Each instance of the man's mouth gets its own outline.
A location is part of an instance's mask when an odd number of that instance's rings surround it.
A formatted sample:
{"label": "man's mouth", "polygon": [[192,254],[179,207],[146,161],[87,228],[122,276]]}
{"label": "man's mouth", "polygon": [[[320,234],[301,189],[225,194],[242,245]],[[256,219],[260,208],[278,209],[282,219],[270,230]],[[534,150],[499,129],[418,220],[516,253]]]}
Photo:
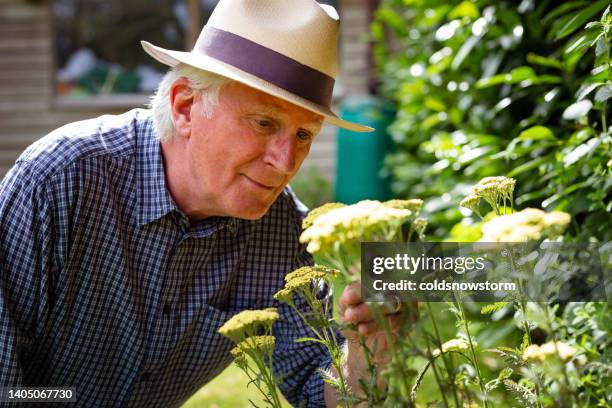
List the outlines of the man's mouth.
{"label": "man's mouth", "polygon": [[256,186],[262,189],[268,190],[269,191],[273,190],[277,188],[277,186],[269,185],[261,183],[243,174],[244,177],[250,182]]}

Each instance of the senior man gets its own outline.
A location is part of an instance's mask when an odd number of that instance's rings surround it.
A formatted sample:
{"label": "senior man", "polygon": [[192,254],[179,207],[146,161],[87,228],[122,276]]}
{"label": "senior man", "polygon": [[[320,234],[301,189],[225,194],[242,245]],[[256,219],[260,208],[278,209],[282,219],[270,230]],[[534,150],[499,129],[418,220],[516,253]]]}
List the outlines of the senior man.
{"label": "senior man", "polygon": [[[170,51],[143,42],[144,50],[171,68],[160,85],[149,110],[137,109],[118,116],[106,116],[61,127],[27,148],[0,185],[0,387],[74,387],[78,406],[178,406],[230,363],[231,343],[216,332],[233,314],[245,309],[279,306],[280,319],[275,325],[274,370],[283,374],[280,389],[292,404],[311,406],[337,406],[335,392],[320,378],[317,368],[329,368],[330,358],[319,344],[293,341],[311,334],[291,309],[272,300],[286,273],[313,261],[298,241],[304,209],[286,186],[298,170],[324,120],[352,130],[369,131],[367,127],[342,121],[329,108],[335,73],[338,17],[334,9],[309,0],[221,0],[191,52]],[[339,300],[345,321],[355,324],[370,342],[382,337],[356,287],[348,287]],[[346,331],[347,343],[345,373],[354,392],[360,393],[358,379],[368,375],[355,331]],[[379,358],[385,353],[384,340],[379,348]]]}

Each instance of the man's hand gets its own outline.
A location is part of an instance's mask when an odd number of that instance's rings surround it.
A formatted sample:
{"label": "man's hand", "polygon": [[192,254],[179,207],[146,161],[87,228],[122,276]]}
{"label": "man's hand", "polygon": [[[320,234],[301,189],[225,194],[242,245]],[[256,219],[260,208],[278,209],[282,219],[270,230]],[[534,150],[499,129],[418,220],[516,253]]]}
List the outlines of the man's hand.
{"label": "man's hand", "polygon": [[[346,287],[339,300],[339,313],[341,322],[345,324],[350,324],[354,328],[349,328],[343,331],[349,351],[359,352],[363,355],[363,351],[359,339],[359,334],[363,335],[367,346],[374,355],[374,361],[377,366],[386,364],[389,359],[389,352],[388,338],[384,328],[376,320],[373,314],[373,307],[364,302],[361,292],[361,286],[358,281]],[[394,340],[397,334],[403,319],[401,303],[391,307],[384,306],[380,308],[391,335],[391,339]],[[349,365],[357,363],[357,361],[346,361]],[[354,356],[353,360],[358,356]]]}
{"label": "man's hand", "polygon": [[[360,281],[346,287],[339,300],[339,313],[341,323],[351,325],[342,332],[346,339],[346,363],[344,369],[344,376],[354,394],[358,397],[363,397],[364,393],[359,383],[359,378],[369,383],[370,377],[364,351],[360,341],[360,334],[364,336],[365,344],[372,354],[371,361],[377,368],[378,374],[389,362],[391,357],[389,341],[395,341],[402,323],[407,322],[408,306],[399,303],[390,307],[381,306],[382,317],[388,328],[389,333],[385,333],[385,328],[380,326],[375,318],[373,309],[376,305],[368,305],[362,298]],[[379,376],[379,385],[383,386]],[[327,399],[332,395],[326,395]]]}

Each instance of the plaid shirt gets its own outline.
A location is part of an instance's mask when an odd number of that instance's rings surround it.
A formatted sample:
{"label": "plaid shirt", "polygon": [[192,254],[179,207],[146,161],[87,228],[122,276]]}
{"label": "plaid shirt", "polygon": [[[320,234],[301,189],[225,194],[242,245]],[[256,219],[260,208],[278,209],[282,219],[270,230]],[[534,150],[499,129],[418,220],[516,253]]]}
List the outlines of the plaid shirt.
{"label": "plaid shirt", "polygon": [[218,328],[234,314],[245,309],[279,307],[280,318],[273,328],[277,340],[274,356],[275,371],[285,374],[280,389],[291,403],[323,407],[323,382],[316,368],[329,366],[329,355],[315,343],[295,343],[293,339],[312,335],[292,309],[274,302],[273,294],[283,286],[285,273],[313,261],[298,242],[304,208],[287,188],[263,218],[253,221],[213,216],[193,225],[177,207],[166,189],[161,151],[149,110],[134,110],[119,116],[106,116],[61,127],[26,149],[0,185],[0,386],[40,386],[75,387],[78,406],[178,406],[230,364],[232,343],[217,333]]}

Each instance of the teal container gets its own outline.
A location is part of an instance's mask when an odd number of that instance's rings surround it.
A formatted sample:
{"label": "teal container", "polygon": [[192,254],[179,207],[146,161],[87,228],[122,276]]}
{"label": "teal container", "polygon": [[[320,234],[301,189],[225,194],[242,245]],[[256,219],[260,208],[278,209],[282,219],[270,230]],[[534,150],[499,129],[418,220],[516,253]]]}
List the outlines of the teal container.
{"label": "teal container", "polygon": [[381,175],[385,155],[392,149],[392,143],[386,129],[393,119],[394,113],[392,109],[374,97],[352,97],[344,101],[341,107],[341,117],[346,120],[375,128],[375,132],[367,133],[361,133],[340,129],[337,138],[336,201],[351,204],[364,199],[386,200],[391,198],[389,180]]}

